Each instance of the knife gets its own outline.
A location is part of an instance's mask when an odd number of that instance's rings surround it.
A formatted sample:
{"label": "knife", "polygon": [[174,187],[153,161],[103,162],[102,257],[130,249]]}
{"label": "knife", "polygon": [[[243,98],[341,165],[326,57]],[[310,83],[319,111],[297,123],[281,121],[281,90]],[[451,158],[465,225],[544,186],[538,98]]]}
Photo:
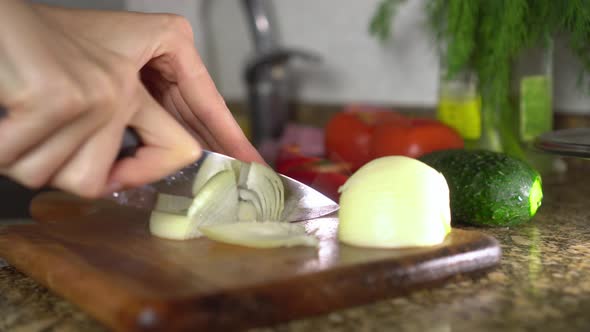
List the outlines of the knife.
{"label": "knife", "polygon": [[[215,162],[223,162],[236,159],[225,155],[207,150],[203,150],[201,157],[197,161],[174,173],[156,182],[143,187],[121,192],[114,193],[112,199],[120,204],[138,206],[132,203],[133,197],[139,197],[143,201],[155,201],[155,196],[158,192],[188,197],[192,197],[192,184],[199,171],[200,167],[206,159],[211,159]],[[279,174],[285,189],[285,195],[284,210],[281,219],[285,221],[293,222],[313,219],[325,216],[336,212],[339,208],[338,204],[318,191],[292,178]],[[141,139],[134,129],[128,127],[124,132],[119,152],[117,159],[132,156],[141,144]],[[0,120],[8,114],[7,110],[0,105]]]}

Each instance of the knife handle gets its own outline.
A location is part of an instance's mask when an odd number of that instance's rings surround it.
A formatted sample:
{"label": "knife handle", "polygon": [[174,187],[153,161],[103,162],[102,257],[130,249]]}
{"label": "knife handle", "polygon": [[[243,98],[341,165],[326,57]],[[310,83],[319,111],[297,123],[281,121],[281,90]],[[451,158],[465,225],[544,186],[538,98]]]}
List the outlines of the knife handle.
{"label": "knife handle", "polygon": [[[124,132],[122,139],[120,148],[117,156],[117,160],[127,157],[133,156],[137,150],[142,144],[140,137],[136,131],[132,127],[127,127]],[[0,120],[8,115],[8,110],[0,104]]]}

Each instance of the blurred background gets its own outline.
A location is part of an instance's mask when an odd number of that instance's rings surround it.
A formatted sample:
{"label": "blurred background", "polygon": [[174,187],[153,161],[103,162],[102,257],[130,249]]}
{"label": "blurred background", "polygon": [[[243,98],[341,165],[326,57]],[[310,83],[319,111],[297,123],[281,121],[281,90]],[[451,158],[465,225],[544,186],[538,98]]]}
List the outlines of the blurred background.
{"label": "blurred background", "polygon": [[[193,24],[195,43],[220,91],[243,129],[264,155],[279,171],[298,177],[330,193],[353,171],[369,159],[389,153],[394,154],[392,141],[407,143],[398,150],[415,157],[409,146],[422,144],[425,150],[446,148],[431,141],[452,141],[451,133],[441,139],[433,128],[440,124],[452,129],[467,148],[484,148],[511,153],[529,161],[546,172],[563,171],[565,166],[558,159],[539,156],[530,151],[530,142],[541,133],[563,127],[587,126],[590,107],[590,97],[583,77],[584,67],[570,44],[570,37],[565,31],[548,31],[549,41],[531,45],[513,54],[510,60],[510,80],[506,82],[511,107],[490,94],[477,83],[486,82],[476,67],[464,67],[453,78],[446,75],[452,69],[452,49],[433,32],[427,0],[297,0],[183,0],[169,1],[147,0],[45,0],[36,2],[70,7],[176,13],[185,17]],[[355,131],[360,126],[365,135],[381,121],[383,111],[413,119],[430,119],[437,122],[421,132],[417,122],[406,122],[389,127],[381,146],[362,146],[363,136]],[[3,179],[0,183],[0,195],[30,197],[31,192]],[[3,208],[0,214],[22,215],[26,208],[26,199],[19,198],[8,212]],[[289,169],[284,162],[298,160],[297,169]],[[365,115],[344,119],[337,117],[360,113]],[[452,12],[445,12],[448,21],[452,21]],[[387,122],[398,121],[387,116]],[[411,142],[410,136],[421,138]]]}

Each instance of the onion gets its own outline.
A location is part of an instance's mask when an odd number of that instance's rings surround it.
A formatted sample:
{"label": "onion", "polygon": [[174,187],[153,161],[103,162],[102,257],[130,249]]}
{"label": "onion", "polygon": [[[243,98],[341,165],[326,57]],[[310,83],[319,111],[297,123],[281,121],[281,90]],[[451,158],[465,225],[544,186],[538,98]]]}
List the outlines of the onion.
{"label": "onion", "polygon": [[258,212],[256,208],[252,203],[253,202],[245,201],[240,201],[238,204],[238,220],[243,221],[255,221],[257,220]]}
{"label": "onion", "polygon": [[193,199],[186,197],[180,196],[161,193],[158,193],[155,205],[153,209],[157,211],[170,213],[177,214],[185,214],[185,215],[193,201]]}
{"label": "onion", "polygon": [[163,238],[177,240],[184,240],[200,236],[201,232],[196,228],[193,225],[192,221],[185,215],[181,215],[153,210],[151,213],[149,225],[150,234]]}
{"label": "onion", "polygon": [[402,156],[390,156],[373,160],[358,170],[341,188],[338,238],[344,243],[358,246],[390,248],[425,246],[440,244],[451,230],[450,219],[449,189],[444,176],[429,166],[415,159]]}
{"label": "onion", "polygon": [[195,197],[208,180],[215,175],[220,172],[228,170],[236,173],[235,170],[240,161],[234,160],[227,160],[225,159],[219,160],[216,158],[206,158],[203,162],[199,167],[197,175],[193,183],[192,192]]}
{"label": "onion", "polygon": [[237,222],[238,206],[238,196],[234,171],[225,170],[218,173],[209,179],[194,198],[190,207],[185,215],[179,215],[171,213],[164,213],[154,210],[150,218],[150,232],[156,236],[171,239],[183,240],[201,236],[199,227],[205,225]]}
{"label": "onion", "polygon": [[[189,203],[186,198],[162,194],[158,198],[157,209],[153,211],[150,220],[150,232],[156,236],[171,239],[184,240],[204,235],[213,240],[250,247],[265,248],[302,245],[307,246],[316,246],[318,241],[315,237],[307,234],[302,224],[278,223],[284,207],[284,186],[280,178],[272,169],[256,163],[244,164],[238,170],[235,164],[228,163],[217,167],[215,163],[203,163],[193,185],[195,196]],[[186,210],[188,206],[188,211],[184,215],[178,214]]]}
{"label": "onion", "polygon": [[255,208],[256,214],[254,220],[262,220],[263,216],[261,200],[258,194],[252,190],[240,188],[239,190],[238,188],[240,202],[243,202],[251,204]]}
{"label": "onion", "polygon": [[238,212],[238,193],[236,185],[236,178],[233,170],[226,170],[216,174],[210,179],[206,183],[196,195],[188,211],[187,216],[194,222],[196,227],[199,227],[211,224],[215,224],[237,222]]}
{"label": "onion", "polygon": [[[259,221],[279,221],[281,215],[284,208],[284,187],[282,182],[278,175],[271,169],[265,166],[255,163],[244,164],[240,170],[239,184],[240,192],[240,197],[247,201],[251,201],[257,209]],[[256,198],[257,196],[260,203],[260,209],[258,209]],[[255,196],[245,190],[253,192]]]}
{"label": "onion", "polygon": [[305,228],[302,224],[298,224],[274,222],[238,222],[240,223],[214,225],[201,227],[203,234],[209,238],[217,241],[231,244],[257,248],[267,248],[300,246],[318,246],[318,238],[306,233]]}

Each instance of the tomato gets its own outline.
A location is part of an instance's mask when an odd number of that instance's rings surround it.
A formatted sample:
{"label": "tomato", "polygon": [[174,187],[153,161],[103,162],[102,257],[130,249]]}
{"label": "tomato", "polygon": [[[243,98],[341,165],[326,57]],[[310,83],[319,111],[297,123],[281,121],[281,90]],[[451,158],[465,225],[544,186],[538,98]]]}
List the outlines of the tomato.
{"label": "tomato", "polygon": [[321,160],[321,158],[308,156],[302,154],[301,149],[298,145],[292,144],[288,145],[282,146],[275,161],[275,170],[279,173],[283,174],[290,169],[297,166],[307,163]]}
{"label": "tomato", "polygon": [[337,190],[348,180],[350,172],[350,168],[348,164],[342,163],[336,163],[326,160],[322,160],[320,161],[312,162],[296,166],[286,171],[285,175],[297,180],[317,190],[328,197],[338,202],[340,195]]}
{"label": "tomato", "polygon": [[339,199],[338,189],[346,182],[351,172],[351,168],[350,164],[342,162],[338,163],[316,157],[306,156],[301,153],[301,148],[297,145],[286,145],[281,148],[275,163],[275,167],[278,172],[301,182],[317,190],[327,196],[336,201]]}
{"label": "tomato", "polygon": [[345,175],[337,173],[317,173],[312,171],[298,170],[292,170],[289,176],[313,188],[324,195],[337,202],[339,201],[340,194],[338,190],[348,179],[349,177]]}
{"label": "tomato", "polygon": [[376,158],[391,155],[403,155],[414,158],[417,158],[427,153],[439,150],[464,148],[464,144],[463,139],[454,129],[435,120],[417,118],[419,119],[408,119],[404,121],[386,122],[376,126],[371,138],[370,147],[370,158]]}
{"label": "tomato", "polygon": [[328,123],[325,129],[325,145],[327,158],[333,161],[338,162],[344,161],[350,163],[353,169],[357,169],[370,160],[370,143],[372,134],[376,125],[387,120],[393,122],[403,117],[399,114],[382,108],[353,106],[348,108],[345,112],[340,112],[333,116]]}

